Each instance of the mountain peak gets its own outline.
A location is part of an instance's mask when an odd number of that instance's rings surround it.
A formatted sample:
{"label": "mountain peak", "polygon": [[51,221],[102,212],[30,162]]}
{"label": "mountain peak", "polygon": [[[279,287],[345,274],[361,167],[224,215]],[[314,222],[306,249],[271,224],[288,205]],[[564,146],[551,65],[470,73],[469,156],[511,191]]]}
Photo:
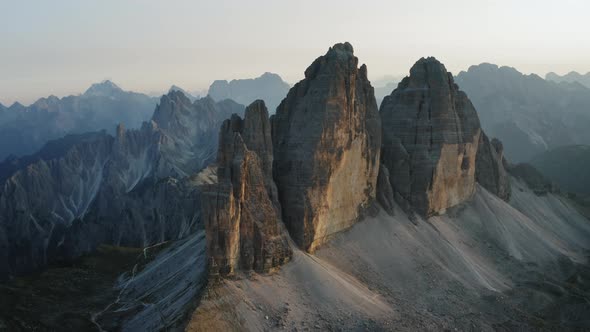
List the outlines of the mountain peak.
{"label": "mountain peak", "polygon": [[21,111],[25,109],[25,106],[21,104],[21,103],[17,101],[18,102],[14,102],[11,106],[8,107],[9,110],[12,110]]}
{"label": "mountain peak", "polygon": [[172,85],[169,89],[168,92],[179,91],[185,94],[186,95],[187,93],[185,92],[187,91],[182,88],[176,85]]}
{"label": "mountain peak", "polygon": [[124,91],[110,80],[105,80],[99,83],[92,84],[90,88],[88,88],[84,94],[86,96],[110,96]]}
{"label": "mountain peak", "polygon": [[413,210],[424,216],[437,214],[468,199],[476,190],[475,161],[481,130],[477,113],[466,95],[460,91],[451,74],[445,70],[445,66],[433,57],[419,59],[410,70],[410,75],[404,79],[392,93],[383,100],[380,111],[383,130],[381,157],[381,165],[384,169],[384,181],[380,182],[385,202],[384,206],[393,206],[391,199],[395,199],[407,211]]}
{"label": "mountain peak", "polygon": [[343,42],[345,43],[338,43],[331,47],[329,51],[336,52],[343,52],[352,54],[354,53],[354,49],[352,45],[348,42]]}
{"label": "mountain peak", "polygon": [[176,91],[179,92],[183,93],[191,102],[194,102],[198,97],[195,96],[188,92],[184,89],[176,85],[172,85],[168,91],[168,93]]}

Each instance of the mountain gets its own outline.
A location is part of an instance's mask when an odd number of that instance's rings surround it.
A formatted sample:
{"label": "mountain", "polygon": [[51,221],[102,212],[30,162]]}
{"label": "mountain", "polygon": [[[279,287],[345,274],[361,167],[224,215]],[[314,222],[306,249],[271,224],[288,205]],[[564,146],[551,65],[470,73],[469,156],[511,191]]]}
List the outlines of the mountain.
{"label": "mountain", "polygon": [[214,100],[219,101],[226,99],[231,99],[243,105],[248,105],[258,99],[264,100],[271,113],[275,112],[276,108],[289,90],[290,86],[277,74],[267,72],[259,77],[252,79],[235,79],[230,81],[222,80],[217,80],[213,82],[209,88],[208,95],[212,97]]}
{"label": "mountain", "polygon": [[571,83],[576,82],[590,89],[590,72],[583,74],[573,71],[565,75],[561,76],[553,72],[546,74],[545,79],[550,81],[559,82],[566,82]]}
{"label": "mountain", "polygon": [[[305,79],[296,84],[281,103],[272,119],[273,132],[274,166],[273,172],[279,193],[279,198],[283,211],[283,219],[293,239],[300,247],[312,252],[333,234],[348,228],[355,223],[374,199],[379,163],[379,148],[381,144],[380,122],[373,89],[367,77],[367,69],[365,65],[358,67],[358,59],[354,56],[352,46],[348,43],[334,45],[325,55],[315,60],[305,71]],[[346,186],[347,190],[338,190]]]}
{"label": "mountain", "polygon": [[481,132],[478,116],[473,106],[465,94],[455,85],[452,75],[448,73],[443,65],[434,58],[422,58],[410,70],[410,76],[406,77],[392,93],[384,99],[379,112],[383,123],[383,140],[381,162],[387,169],[391,186],[401,205],[412,206],[420,214],[428,216],[441,212],[469,198],[475,190],[475,180],[476,158]]}
{"label": "mountain", "polygon": [[105,81],[93,85],[82,95],[60,98],[53,96],[40,99],[28,107],[16,103],[4,111],[0,111],[0,161],[11,155],[18,157],[34,153],[50,140],[62,137],[69,134],[78,134],[105,129],[112,131],[118,123],[122,123],[128,128],[139,128],[142,122],[149,119],[158,100],[143,94],[124,91],[112,82]]}
{"label": "mountain", "polygon": [[[104,131],[70,136],[46,145],[36,156],[9,159],[1,166],[0,217],[0,275],[15,278],[0,285],[0,324],[11,330],[116,330],[255,331],[288,329],[397,331],[494,330],[576,331],[588,329],[590,221],[572,200],[563,195],[530,164],[510,164],[505,158],[505,144],[487,133],[469,96],[445,66],[433,57],[419,59],[378,110],[372,86],[350,43],[338,43],[310,64],[304,78],[292,87],[271,117],[264,101],[255,100],[246,108],[228,99],[218,102],[209,97],[191,102],[182,92],[172,91],[161,98],[150,121],[137,130],[118,125],[113,136]],[[39,273],[17,276],[37,268]]]}
{"label": "mountain", "polygon": [[[306,70],[306,78],[294,86],[271,118],[272,178],[279,194],[280,216],[276,214],[273,185],[269,175],[270,153],[266,116],[261,101],[251,105],[244,120],[234,115],[222,125],[218,155],[218,182],[203,199],[203,205],[215,203],[213,213],[205,212],[208,248],[212,265],[231,272],[211,271],[213,281],[185,330],[272,330],[286,328],[328,330],[575,330],[589,328],[585,318],[590,310],[584,300],[590,293],[586,280],[590,275],[587,253],[590,248],[590,223],[567,198],[552,190],[539,191],[535,184],[536,173],[527,167],[508,166],[501,141],[489,138],[480,125],[476,109],[443,64],[432,58],[421,58],[397,87],[383,102],[378,114],[365,66],[357,67],[358,62],[349,43],[336,44]],[[280,227],[284,223],[292,240],[290,260],[278,253],[285,253]]]}
{"label": "mountain", "polygon": [[189,93],[185,90],[175,85],[172,85],[168,91],[168,93],[171,92],[178,91],[183,93],[189,100],[194,101],[200,98],[198,97],[200,96],[195,96]]}
{"label": "mountain", "polygon": [[467,72],[462,72],[457,75],[456,81],[470,97],[479,114],[482,127],[490,137],[497,137],[503,142],[505,155],[512,162],[523,162],[528,161],[537,154],[556,147],[574,144],[590,144],[590,136],[585,129],[590,123],[590,90],[578,84],[558,83],[547,81],[536,75],[523,75],[514,68],[485,64],[470,67]]}
{"label": "mountain", "polygon": [[217,183],[204,190],[202,202],[203,210],[203,217],[207,231],[207,245],[211,259],[210,273],[214,275],[234,275],[239,271],[248,271],[253,270],[260,273],[268,272],[290,260],[292,255],[286,231],[280,219],[281,210],[279,204],[276,186],[272,178],[273,149],[271,139],[271,127],[265,103],[259,99],[246,108],[244,119],[235,114],[221,125],[217,162]]}
{"label": "mountain", "polygon": [[104,82],[98,83],[93,84],[88,88],[84,94],[85,96],[90,97],[94,96],[95,97],[114,97],[125,92],[115,84],[109,80],[105,80]]}
{"label": "mountain", "polygon": [[585,196],[590,196],[590,174],[588,171],[590,168],[590,146],[586,145],[575,145],[569,146],[559,147],[545,152],[533,157],[530,163],[542,173],[543,175],[556,184],[563,190]]}
{"label": "mountain", "polygon": [[58,259],[70,259],[91,251],[101,243],[131,246],[145,246],[186,236],[202,227],[200,216],[199,179],[196,174],[214,160],[217,147],[217,130],[222,120],[234,113],[243,113],[243,106],[229,100],[216,103],[209,97],[192,102],[180,92],[172,92],[162,97],[149,123],[144,122],[140,129],[126,130],[122,124],[117,127],[115,137],[104,132],[67,137],[49,143],[37,154],[19,159],[11,159],[1,164],[0,219],[0,276],[15,275],[38,268]]}

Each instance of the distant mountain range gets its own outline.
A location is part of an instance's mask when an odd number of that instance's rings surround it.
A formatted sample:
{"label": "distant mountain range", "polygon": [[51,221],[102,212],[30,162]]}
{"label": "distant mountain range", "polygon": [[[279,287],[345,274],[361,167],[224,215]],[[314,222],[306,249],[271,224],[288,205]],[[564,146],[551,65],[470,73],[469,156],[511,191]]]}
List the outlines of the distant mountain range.
{"label": "distant mountain range", "polygon": [[581,84],[586,87],[590,88],[590,72],[583,74],[573,71],[565,75],[561,76],[553,72],[547,73],[545,77],[547,81],[548,80],[556,82],[567,82],[571,83],[576,82]]}
{"label": "distant mountain range", "polygon": [[220,101],[226,99],[231,99],[243,105],[248,105],[258,99],[264,100],[268,108],[270,113],[274,113],[277,107],[286,95],[290,88],[289,84],[283,81],[279,75],[267,72],[259,77],[252,79],[235,79],[230,81],[222,80],[217,80],[213,82],[209,88],[208,94],[216,101]]}
{"label": "distant mountain range", "polygon": [[15,103],[9,107],[0,106],[0,161],[10,155],[21,156],[37,152],[47,141],[71,134],[77,134],[105,129],[112,131],[120,122],[129,128],[138,128],[142,122],[148,120],[153,112],[158,99],[139,93],[125,91],[110,81],[105,81],[93,85],[80,95],[60,98],[53,96],[39,99],[34,103],[26,107],[19,103]]}
{"label": "distant mountain range", "polygon": [[[143,122],[140,129],[125,129],[124,125],[118,125],[113,136],[104,131],[77,135],[70,135],[49,142],[37,153],[21,158],[9,158],[0,165],[0,276],[30,270],[43,265],[57,257],[75,257],[94,248],[97,244],[106,243],[129,246],[144,246],[189,235],[199,227],[199,196],[194,191],[199,180],[191,177],[214,160],[217,153],[218,128],[223,120],[233,114],[242,114],[244,107],[230,100],[216,102],[208,97],[192,102],[179,91],[173,91],[162,97],[149,122]],[[28,243],[24,247],[18,243]]]}
{"label": "distant mountain range", "polygon": [[579,83],[562,82],[558,83],[546,80],[534,74],[525,75],[510,67],[500,67],[492,64],[484,63],[479,65],[470,67],[468,71],[459,73],[456,81],[469,96],[479,113],[482,126],[490,136],[499,138],[504,144],[506,158],[512,162],[528,161],[535,155],[556,147],[575,144],[590,144],[590,134],[587,129],[590,125],[590,90]]}

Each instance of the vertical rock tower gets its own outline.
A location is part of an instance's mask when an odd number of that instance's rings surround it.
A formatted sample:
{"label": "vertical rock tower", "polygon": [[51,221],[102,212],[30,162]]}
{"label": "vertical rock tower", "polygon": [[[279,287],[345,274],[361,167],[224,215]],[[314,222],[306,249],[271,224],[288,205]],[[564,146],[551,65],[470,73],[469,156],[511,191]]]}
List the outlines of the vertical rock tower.
{"label": "vertical rock tower", "polygon": [[272,146],[270,138],[270,124],[266,107],[262,101],[256,101],[246,109],[244,120],[235,114],[223,123],[220,130],[217,161],[218,167],[218,182],[207,187],[202,197],[203,217],[207,231],[207,245],[211,262],[211,274],[232,275],[238,270],[249,271],[266,272],[289,261],[292,253],[284,227],[280,220],[280,210],[277,199],[276,188],[271,176],[272,154]]}
{"label": "vertical rock tower", "polygon": [[394,196],[403,207],[412,209],[425,216],[443,213],[446,209],[466,200],[474,193],[476,181],[475,177],[476,159],[481,132],[480,122],[475,109],[464,92],[460,91],[452,76],[439,61],[432,57],[420,59],[410,70],[410,75],[402,80],[397,89],[383,100],[380,110],[381,119],[383,126],[383,139],[381,165],[387,168],[387,172],[382,172],[382,179],[387,179],[394,193],[379,197]]}
{"label": "vertical rock tower", "polygon": [[273,129],[274,165],[273,174],[277,185],[285,223],[294,241],[302,248],[311,252],[331,235],[347,228],[355,223],[364,208],[368,206],[375,197],[381,141],[381,126],[373,89],[367,77],[367,69],[365,65],[358,68],[358,60],[353,53],[353,47],[348,43],[335,44],[325,55],[315,60],[305,72],[305,78],[294,86],[279,106],[272,120]]}
{"label": "vertical rock tower", "polygon": [[498,139],[494,138],[490,141],[485,133],[482,133],[479,143],[476,161],[476,176],[477,182],[489,191],[493,193],[502,199],[508,201],[511,195],[511,187],[509,177],[505,167],[506,161],[503,154],[503,145]]}

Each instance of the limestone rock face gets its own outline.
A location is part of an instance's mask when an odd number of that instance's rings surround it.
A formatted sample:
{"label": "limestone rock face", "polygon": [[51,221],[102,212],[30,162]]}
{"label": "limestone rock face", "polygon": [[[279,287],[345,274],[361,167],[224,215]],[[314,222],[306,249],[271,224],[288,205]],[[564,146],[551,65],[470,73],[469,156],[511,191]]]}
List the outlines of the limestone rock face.
{"label": "limestone rock face", "polygon": [[509,200],[511,193],[511,188],[509,176],[504,166],[505,162],[503,154],[503,146],[501,142],[495,138],[490,141],[485,133],[481,133],[476,160],[476,176],[477,182],[481,184],[486,189],[504,200]]}
{"label": "limestone rock face", "polygon": [[305,78],[293,87],[277,109],[277,113],[272,117],[273,131],[274,163],[273,173],[279,192],[279,197],[283,212],[283,219],[294,241],[305,250],[312,251],[329,236],[347,228],[355,223],[362,209],[374,199],[378,172],[381,137],[379,116],[372,86],[368,80],[366,66],[357,67],[358,62],[349,43],[335,45],[324,55],[315,60],[305,71]]}
{"label": "limestone rock face", "polygon": [[217,132],[220,124],[232,113],[241,113],[244,107],[231,101],[215,102],[209,98],[203,98],[193,103],[180,92],[172,92],[162,98],[150,122],[144,122],[140,129],[127,129],[122,125],[118,126],[113,137],[105,132],[80,135],[71,135],[49,143],[37,154],[0,163],[0,258],[0,279],[39,268],[56,259],[76,257],[92,250],[100,243],[139,247],[187,236],[202,227],[200,207],[200,182],[192,178],[214,158],[217,150]]}
{"label": "limestone rock face", "polygon": [[292,254],[285,229],[281,221],[276,194],[276,188],[272,179],[272,145],[270,139],[270,124],[266,107],[262,101],[256,101],[246,109],[244,121],[236,114],[223,123],[219,135],[219,145],[217,161],[218,167],[218,182],[207,187],[202,197],[203,216],[207,235],[207,246],[211,263],[210,268],[212,274],[231,275],[240,270],[244,271],[253,270],[260,272],[266,272],[289,261]]}
{"label": "limestone rock face", "polygon": [[384,99],[380,111],[383,130],[381,165],[388,169],[390,182],[396,197],[403,207],[408,207],[425,216],[444,212],[446,208],[451,207],[469,198],[475,191],[475,163],[481,132],[479,120],[475,109],[467,97],[454,82],[452,76],[436,58],[422,58],[410,69],[410,75],[402,80],[397,89]]}

